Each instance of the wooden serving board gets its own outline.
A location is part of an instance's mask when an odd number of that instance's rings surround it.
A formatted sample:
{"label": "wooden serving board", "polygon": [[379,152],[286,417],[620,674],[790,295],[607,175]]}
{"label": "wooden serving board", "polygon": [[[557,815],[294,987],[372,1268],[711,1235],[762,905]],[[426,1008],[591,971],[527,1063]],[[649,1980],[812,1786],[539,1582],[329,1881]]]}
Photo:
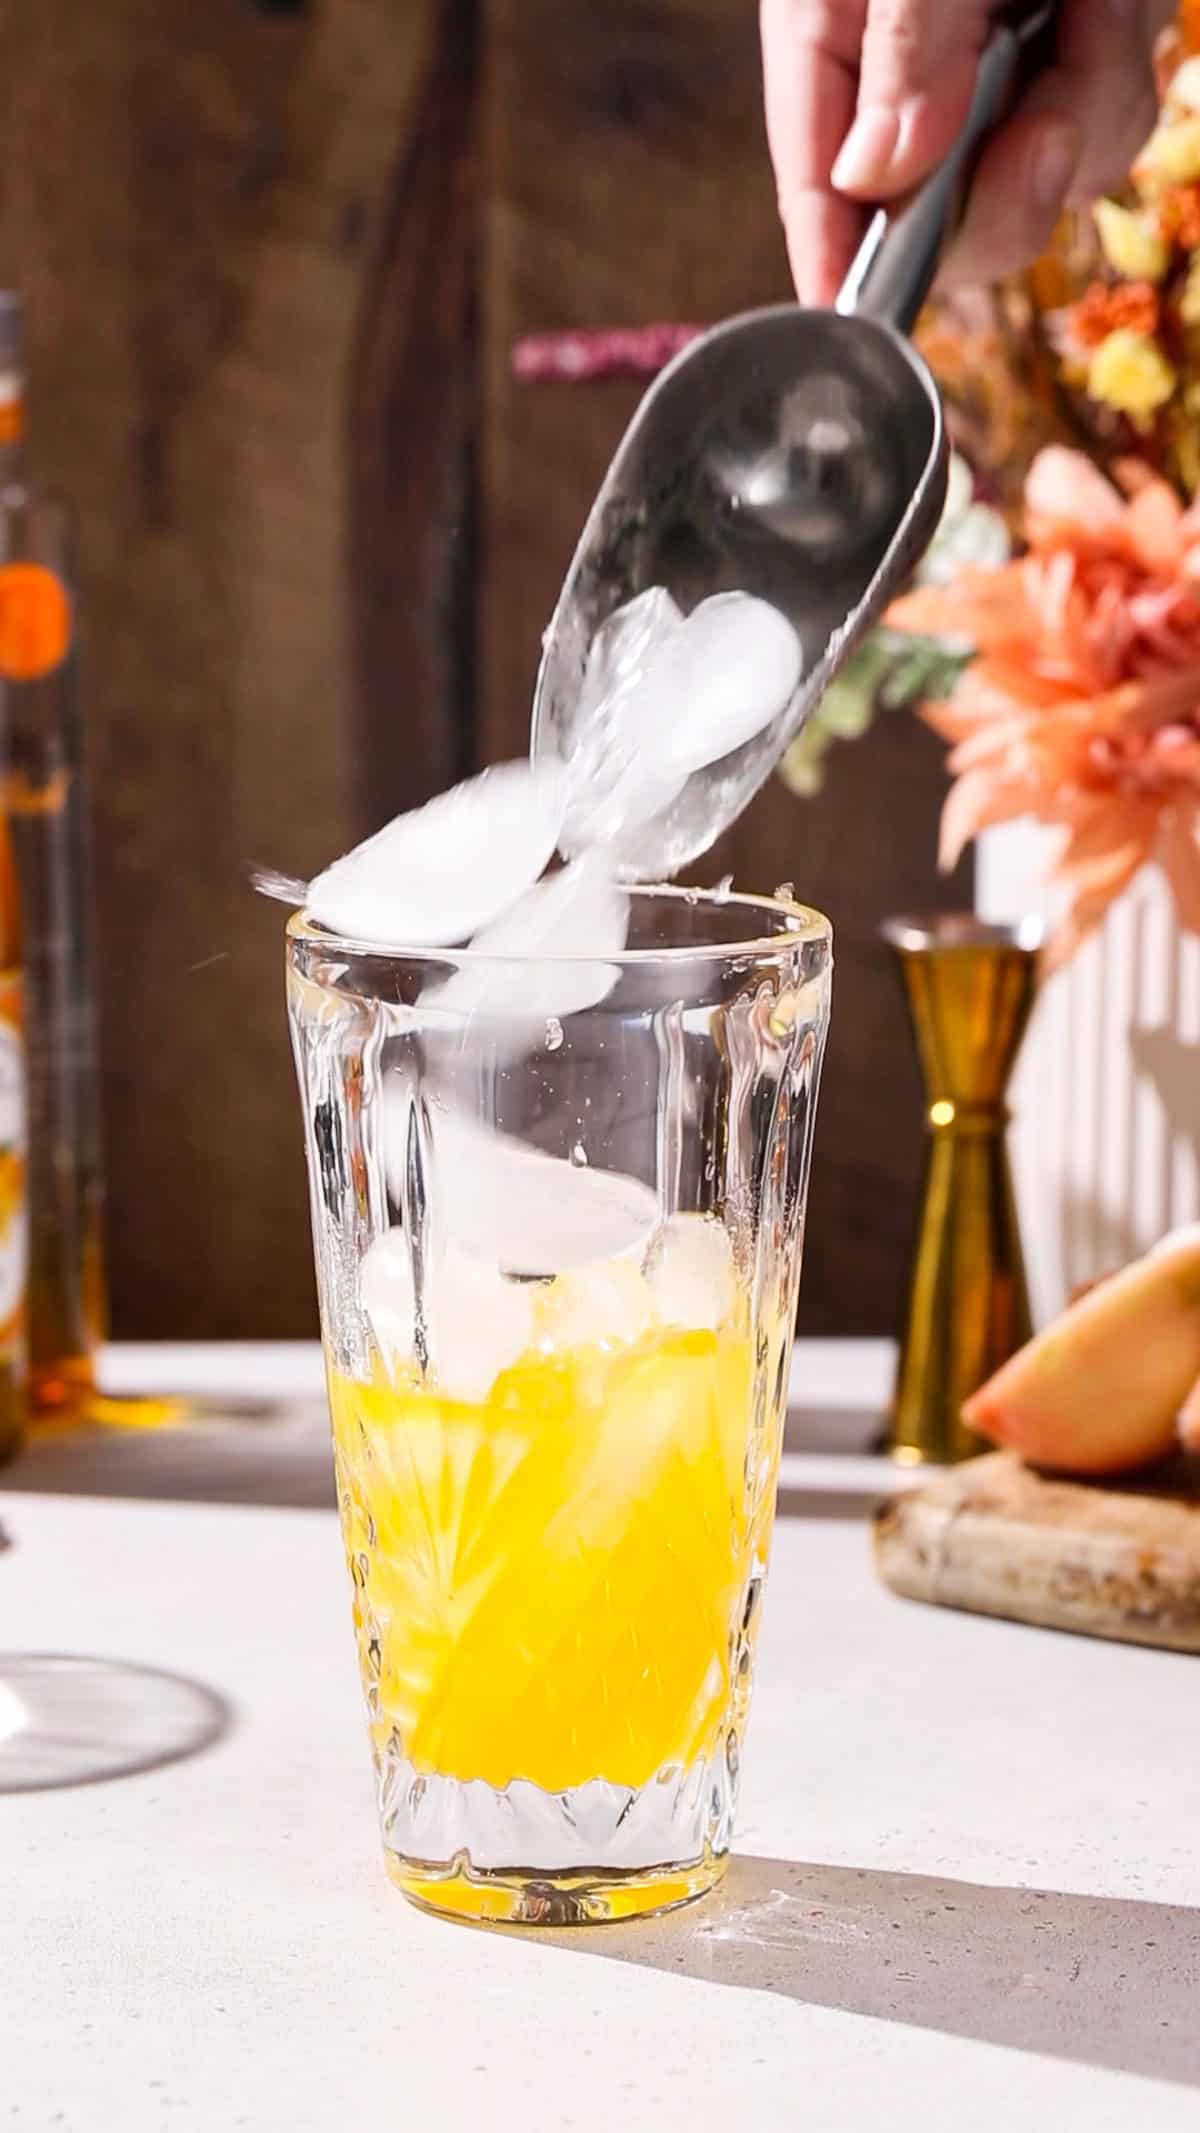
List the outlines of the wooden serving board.
{"label": "wooden serving board", "polygon": [[1101,1485],[1039,1475],[1007,1451],[978,1458],[917,1489],[900,1493],[875,1512],[875,1562],[885,1584],[905,1597],[1043,1626],[1186,1652],[1200,1652],[1200,1459],[1181,1459],[1151,1476],[1119,1485]]}

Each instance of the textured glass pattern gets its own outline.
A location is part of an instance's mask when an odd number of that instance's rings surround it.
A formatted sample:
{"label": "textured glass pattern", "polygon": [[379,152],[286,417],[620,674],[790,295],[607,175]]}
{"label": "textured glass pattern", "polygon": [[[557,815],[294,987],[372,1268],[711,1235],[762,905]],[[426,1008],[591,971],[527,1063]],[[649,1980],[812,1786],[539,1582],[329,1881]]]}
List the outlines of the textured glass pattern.
{"label": "textured glass pattern", "polygon": [[[479,987],[465,955],[398,959],[352,951],[296,920],[289,943],[290,1005],[305,1119],[339,1499],[389,1872],[417,1901],[464,1916],[559,1922],[616,1917],[684,1900],[712,1884],[729,1849],[773,1512],[815,1099],[828,1010],[829,930],[797,906],[635,892],[631,948],[578,1012],[546,1017],[523,1049],[513,1043],[511,1009],[523,979]],[[456,974],[473,1007],[431,1014],[428,1001]],[[504,1022],[476,1002],[503,999]]]}

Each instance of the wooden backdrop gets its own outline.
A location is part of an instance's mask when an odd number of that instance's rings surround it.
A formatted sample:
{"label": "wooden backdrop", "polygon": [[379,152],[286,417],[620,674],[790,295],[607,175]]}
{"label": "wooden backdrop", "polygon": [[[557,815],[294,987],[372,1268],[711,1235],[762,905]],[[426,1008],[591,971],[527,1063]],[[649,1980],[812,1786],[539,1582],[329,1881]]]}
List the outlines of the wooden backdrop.
{"label": "wooden backdrop", "polygon": [[[6,11],[0,36],[6,112],[0,274],[24,287],[30,307],[36,461],[73,493],[83,519],[85,682],[91,735],[114,1328],[124,1336],[286,1336],[311,1331],[314,1313],[298,1124],[284,1030],[279,912],[247,893],[254,861],[302,873],[471,766],[523,751],[540,634],[588,504],[636,397],[631,386],[518,387],[509,376],[511,342],[524,331],[668,318],[707,320],[787,291],[761,123],[755,8],[740,0],[104,0],[43,0]],[[809,1331],[886,1331],[895,1319],[920,1160],[918,1087],[898,994],[875,936],[888,910],[960,899],[931,864],[942,785],[937,747],[910,721],[896,717],[836,756],[826,796],[811,804],[768,790],[705,868],[759,889],[789,877],[836,922],[837,979],[801,1316]]]}

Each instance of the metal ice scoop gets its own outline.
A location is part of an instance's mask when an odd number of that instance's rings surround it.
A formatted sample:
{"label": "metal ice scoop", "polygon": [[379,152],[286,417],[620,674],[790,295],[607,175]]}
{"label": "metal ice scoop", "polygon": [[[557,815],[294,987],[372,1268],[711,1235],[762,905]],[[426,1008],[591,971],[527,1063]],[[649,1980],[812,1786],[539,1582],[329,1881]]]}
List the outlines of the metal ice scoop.
{"label": "metal ice scoop", "polygon": [[846,658],[904,584],[936,531],[946,497],[947,449],[940,397],[927,368],[906,337],[930,289],[945,238],[957,225],[972,169],[987,135],[1009,107],[1019,78],[1036,66],[1056,9],[1051,0],[998,21],[981,56],[974,99],[962,133],[944,163],[904,205],[876,212],[832,313],[782,305],[742,315],[703,335],[672,362],[644,397],[591,511],[546,636],[533,711],[532,752],[568,755],[577,741],[575,716],[591,638],[613,611],[649,586],[663,585],[686,612],[715,591],[740,590],[768,600],[789,617],[801,639],[805,664],[795,695],[768,727],[722,761],[693,774],[679,798],[638,840],[638,872],[670,874],[697,858],[733,822],[766,779]]}

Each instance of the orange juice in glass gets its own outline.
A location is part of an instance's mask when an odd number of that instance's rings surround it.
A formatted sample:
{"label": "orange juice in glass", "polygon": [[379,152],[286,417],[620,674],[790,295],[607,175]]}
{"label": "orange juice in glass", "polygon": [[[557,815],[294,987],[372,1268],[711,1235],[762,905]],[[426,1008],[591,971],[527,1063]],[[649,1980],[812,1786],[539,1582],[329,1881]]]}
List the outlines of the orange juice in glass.
{"label": "orange juice in glass", "polygon": [[299,916],[289,927],[289,998],[306,1133],[338,1491],[388,1873],[415,1902],[457,1916],[533,1924],[608,1920],[671,1907],[713,1886],[728,1854],[772,1521],[814,1112],[828,1013],[831,937],[825,920],[788,901],[636,890],[629,946],[591,983],[566,970],[565,1012],[520,1017],[519,1002],[546,994],[519,966],[474,984],[469,951],[393,955],[343,940]]}

